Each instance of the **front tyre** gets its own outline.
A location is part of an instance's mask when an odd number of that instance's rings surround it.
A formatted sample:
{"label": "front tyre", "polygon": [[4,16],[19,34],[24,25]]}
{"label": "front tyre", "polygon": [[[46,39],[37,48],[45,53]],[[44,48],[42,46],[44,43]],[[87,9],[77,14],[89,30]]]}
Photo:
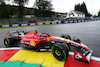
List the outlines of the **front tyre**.
{"label": "front tyre", "polygon": [[71,36],[67,34],[62,34],[61,37],[67,39],[71,40]]}
{"label": "front tyre", "polygon": [[52,47],[52,53],[57,60],[62,61],[66,60],[66,59],[68,56],[69,52],[69,48],[63,43],[57,43],[53,46]]}
{"label": "front tyre", "polygon": [[[67,39],[71,40],[71,36],[67,34],[62,34],[61,37]],[[69,48],[70,51],[71,49],[70,47],[71,43],[67,43],[67,44]]]}

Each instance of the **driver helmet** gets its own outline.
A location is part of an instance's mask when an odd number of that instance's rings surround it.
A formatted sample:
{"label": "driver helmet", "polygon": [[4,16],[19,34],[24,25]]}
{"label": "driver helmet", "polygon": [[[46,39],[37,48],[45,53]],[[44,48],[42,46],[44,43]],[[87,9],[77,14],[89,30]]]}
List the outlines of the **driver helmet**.
{"label": "driver helmet", "polygon": [[37,34],[38,33],[36,28],[35,30],[34,28],[35,33]]}

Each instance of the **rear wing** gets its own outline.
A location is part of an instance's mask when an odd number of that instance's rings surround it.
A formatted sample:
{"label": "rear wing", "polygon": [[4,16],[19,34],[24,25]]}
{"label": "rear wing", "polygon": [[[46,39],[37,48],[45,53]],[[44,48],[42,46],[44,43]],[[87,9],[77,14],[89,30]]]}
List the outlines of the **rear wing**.
{"label": "rear wing", "polygon": [[24,31],[20,30],[12,30],[8,32],[7,33],[8,36],[13,36],[24,35]]}

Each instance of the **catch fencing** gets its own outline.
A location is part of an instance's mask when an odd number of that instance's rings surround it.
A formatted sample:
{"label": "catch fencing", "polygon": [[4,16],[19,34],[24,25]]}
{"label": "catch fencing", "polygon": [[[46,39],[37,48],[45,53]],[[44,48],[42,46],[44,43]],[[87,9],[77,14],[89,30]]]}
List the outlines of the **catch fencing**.
{"label": "catch fencing", "polygon": [[100,18],[90,19],[87,18],[83,19],[77,19],[69,20],[63,19],[56,17],[44,17],[46,18],[42,17],[44,18],[38,18],[40,17],[36,18],[35,17],[33,18],[25,18],[21,19],[17,18],[8,19],[4,19],[2,20],[1,18],[0,23],[0,27],[11,27],[24,26],[38,25],[42,25],[53,24],[61,24],[74,23],[88,22],[93,21],[100,21]]}

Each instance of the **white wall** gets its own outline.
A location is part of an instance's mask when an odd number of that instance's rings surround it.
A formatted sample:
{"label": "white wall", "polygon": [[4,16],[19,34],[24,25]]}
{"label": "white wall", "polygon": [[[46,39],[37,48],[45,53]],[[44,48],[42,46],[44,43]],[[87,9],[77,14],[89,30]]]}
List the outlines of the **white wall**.
{"label": "white wall", "polygon": [[[71,11],[67,14],[66,18],[72,17],[74,18],[77,17],[85,17],[85,15],[83,14],[79,14],[79,15],[73,11]],[[72,15],[70,15],[69,17],[69,13],[70,14]],[[74,13],[72,14],[71,13]],[[73,17],[73,15],[74,14],[74,15]]]}

